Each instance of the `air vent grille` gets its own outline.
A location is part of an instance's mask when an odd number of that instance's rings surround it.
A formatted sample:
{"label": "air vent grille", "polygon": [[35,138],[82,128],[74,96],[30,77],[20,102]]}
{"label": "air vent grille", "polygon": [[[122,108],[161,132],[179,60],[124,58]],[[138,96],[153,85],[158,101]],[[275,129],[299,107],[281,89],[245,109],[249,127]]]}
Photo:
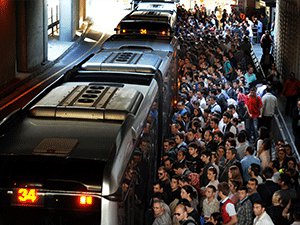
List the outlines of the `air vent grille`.
{"label": "air vent grille", "polygon": [[78,140],[76,139],[56,138],[45,138],[47,139],[43,139],[36,147],[33,151],[34,154],[41,154],[58,155],[62,155],[64,156],[68,154],[74,149],[78,142]]}
{"label": "air vent grille", "polygon": [[129,63],[133,58],[135,54],[134,54],[131,52],[126,52],[118,54],[115,60],[116,62],[123,63]]}
{"label": "air vent grille", "polygon": [[133,54],[132,52],[126,52],[119,54],[116,59],[117,62],[127,62],[132,58]]}
{"label": "air vent grille", "polygon": [[80,85],[78,86],[74,86],[67,88],[62,86],[53,90],[43,99],[34,106],[30,111],[31,115],[35,117],[44,117],[67,118],[87,119],[106,120],[124,120],[128,113],[135,113],[142,99],[142,94],[134,89],[114,87],[107,87],[100,85]]}

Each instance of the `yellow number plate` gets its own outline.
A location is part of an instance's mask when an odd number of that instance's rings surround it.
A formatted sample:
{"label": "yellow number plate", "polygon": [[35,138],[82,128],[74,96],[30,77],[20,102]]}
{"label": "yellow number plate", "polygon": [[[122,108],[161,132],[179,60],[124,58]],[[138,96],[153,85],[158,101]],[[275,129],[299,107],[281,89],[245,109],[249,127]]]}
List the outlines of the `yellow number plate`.
{"label": "yellow number plate", "polygon": [[39,195],[38,194],[38,189],[26,188],[17,188],[19,189],[15,189],[13,196],[12,203],[13,205],[24,206],[39,206],[43,205],[43,197]]}

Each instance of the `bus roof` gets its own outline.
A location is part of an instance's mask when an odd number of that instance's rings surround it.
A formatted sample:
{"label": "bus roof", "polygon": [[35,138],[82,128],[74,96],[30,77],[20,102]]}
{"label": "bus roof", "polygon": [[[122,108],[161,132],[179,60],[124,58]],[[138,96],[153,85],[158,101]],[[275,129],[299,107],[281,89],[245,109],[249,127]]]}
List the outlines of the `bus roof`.
{"label": "bus roof", "polygon": [[167,12],[171,13],[176,11],[177,9],[175,4],[171,2],[142,2],[140,3],[139,3],[136,9],[138,11],[158,11]]}
{"label": "bus roof", "polygon": [[157,55],[147,51],[121,50],[117,51],[113,50],[107,50],[105,51],[101,51],[96,54],[81,66],[83,70],[90,71],[116,71],[120,70],[128,72],[151,73],[155,73],[158,69],[163,59]]}
{"label": "bus roof", "polygon": [[[126,85],[118,88],[114,87],[105,87],[103,88],[98,85],[98,89],[92,89],[97,85],[93,84],[83,83],[78,87],[78,83],[66,83],[51,91],[43,98],[39,102],[35,103],[27,114],[12,124],[7,132],[1,135],[0,139],[1,151],[0,155],[14,155],[19,156],[34,155],[55,156],[59,157],[85,159],[107,161],[111,154],[112,149],[118,144],[117,138],[123,125],[128,119],[135,115],[143,100],[143,96],[147,93],[149,86]],[[95,90],[101,90],[102,92],[95,92]]]}

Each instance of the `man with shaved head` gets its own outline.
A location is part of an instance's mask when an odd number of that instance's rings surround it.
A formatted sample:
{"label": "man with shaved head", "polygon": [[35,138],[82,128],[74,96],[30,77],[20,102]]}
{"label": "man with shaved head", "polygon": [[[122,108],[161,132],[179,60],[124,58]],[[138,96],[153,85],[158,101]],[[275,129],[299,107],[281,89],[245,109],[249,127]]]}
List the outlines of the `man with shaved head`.
{"label": "man with shaved head", "polygon": [[196,222],[190,217],[188,217],[188,214],[187,209],[184,205],[180,204],[178,204],[175,209],[174,215],[176,219],[180,224],[181,225],[196,225]]}

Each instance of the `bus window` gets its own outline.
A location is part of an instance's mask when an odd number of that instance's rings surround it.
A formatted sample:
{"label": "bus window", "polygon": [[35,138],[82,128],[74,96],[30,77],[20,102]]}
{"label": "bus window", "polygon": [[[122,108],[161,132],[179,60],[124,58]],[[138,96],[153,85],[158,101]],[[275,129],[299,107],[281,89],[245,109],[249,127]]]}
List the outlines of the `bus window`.
{"label": "bus window", "polygon": [[[156,160],[158,148],[157,141],[157,137],[158,131],[157,127],[158,114],[157,110],[158,104],[157,98],[153,102],[144,125],[144,127],[139,139],[137,141],[126,169],[119,190],[121,190],[122,205],[120,205],[120,210],[126,215],[124,219],[129,224],[144,224],[144,219],[145,211],[148,207],[147,203],[149,203],[151,191],[156,169],[155,169],[157,160]],[[129,213],[128,208],[132,208]]]}

